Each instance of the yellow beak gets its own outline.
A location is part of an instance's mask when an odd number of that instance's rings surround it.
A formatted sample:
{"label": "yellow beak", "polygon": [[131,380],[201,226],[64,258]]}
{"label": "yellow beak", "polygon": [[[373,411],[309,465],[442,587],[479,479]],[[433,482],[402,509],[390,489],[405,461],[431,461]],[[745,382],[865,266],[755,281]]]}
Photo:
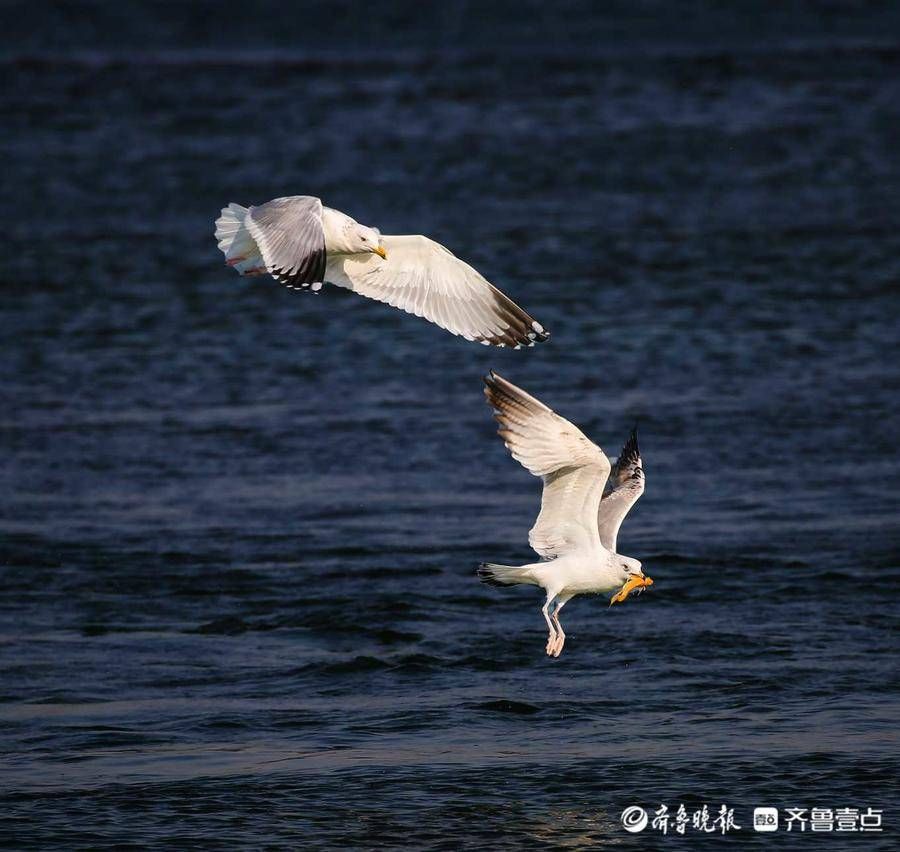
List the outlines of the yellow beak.
{"label": "yellow beak", "polygon": [[382,246],[378,246],[373,249],[374,253],[378,254],[382,259],[387,259],[387,255],[385,250]]}
{"label": "yellow beak", "polygon": [[642,589],[653,585],[653,579],[647,576],[631,575],[620,591],[613,596],[610,601],[610,605],[623,602],[635,589]]}

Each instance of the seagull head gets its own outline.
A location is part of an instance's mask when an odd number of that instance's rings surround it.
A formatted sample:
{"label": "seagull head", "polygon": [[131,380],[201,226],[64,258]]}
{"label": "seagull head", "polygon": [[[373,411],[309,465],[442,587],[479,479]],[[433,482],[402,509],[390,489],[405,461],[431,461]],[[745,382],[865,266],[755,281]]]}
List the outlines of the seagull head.
{"label": "seagull head", "polygon": [[642,563],[638,560],[630,557],[622,556],[618,556],[619,564],[622,574],[621,580],[623,583],[634,577],[641,578],[645,577],[642,568]]}
{"label": "seagull head", "polygon": [[620,557],[624,574],[622,581],[624,583],[632,583],[634,588],[637,588],[639,592],[652,585],[654,581],[649,576],[645,575],[642,569],[642,564],[639,560],[628,557]]}
{"label": "seagull head", "polygon": [[365,253],[369,252],[379,255],[382,259],[386,259],[387,255],[382,243],[381,235],[378,229],[362,225],[357,223],[353,233],[351,235],[352,248],[357,253]]}

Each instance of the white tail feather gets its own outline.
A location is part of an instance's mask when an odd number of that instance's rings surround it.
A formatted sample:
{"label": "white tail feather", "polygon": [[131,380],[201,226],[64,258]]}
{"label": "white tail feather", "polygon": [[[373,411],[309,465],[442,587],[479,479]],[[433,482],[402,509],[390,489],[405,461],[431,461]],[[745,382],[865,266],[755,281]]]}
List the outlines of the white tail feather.
{"label": "white tail feather", "polygon": [[231,203],[221,210],[221,215],[216,221],[215,235],[220,249],[226,257],[226,262],[242,275],[257,274],[267,271],[257,245],[243,222],[249,209],[235,203]]}
{"label": "white tail feather", "polygon": [[535,581],[529,570],[530,566],[513,567],[490,563],[482,563],[477,570],[478,577],[484,583],[497,586],[504,585],[527,584],[535,584]]}

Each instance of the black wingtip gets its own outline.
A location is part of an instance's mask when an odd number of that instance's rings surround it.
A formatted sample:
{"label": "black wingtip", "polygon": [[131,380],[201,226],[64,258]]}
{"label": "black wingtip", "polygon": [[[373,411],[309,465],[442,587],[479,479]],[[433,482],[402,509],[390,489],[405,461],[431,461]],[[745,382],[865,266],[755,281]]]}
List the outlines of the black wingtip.
{"label": "black wingtip", "polygon": [[506,380],[492,368],[489,371],[488,375],[483,377],[484,383],[489,387],[495,387]]}
{"label": "black wingtip", "polygon": [[633,458],[636,459],[640,457],[640,453],[638,441],[637,426],[637,421],[635,421],[628,438],[623,447],[620,458],[625,459]]}
{"label": "black wingtip", "polygon": [[486,585],[499,588],[505,586],[506,584],[499,582],[496,578],[488,563],[480,563],[476,570],[476,574],[479,580]]}
{"label": "black wingtip", "polygon": [[[495,336],[474,338],[477,342],[501,348],[517,349],[530,348],[549,339],[550,333],[529,319],[531,326],[521,325],[517,328],[509,327],[503,332]],[[542,329],[538,331],[533,325],[537,325]]]}
{"label": "black wingtip", "polygon": [[538,343],[543,343],[550,339],[550,332],[543,328],[540,324],[533,320],[531,322],[531,330],[527,332],[528,341],[526,345],[530,347]]}
{"label": "black wingtip", "polygon": [[498,384],[495,372],[492,368],[487,375],[483,376],[483,382],[484,386],[483,391],[485,397],[488,404],[493,408],[495,396],[498,392]]}

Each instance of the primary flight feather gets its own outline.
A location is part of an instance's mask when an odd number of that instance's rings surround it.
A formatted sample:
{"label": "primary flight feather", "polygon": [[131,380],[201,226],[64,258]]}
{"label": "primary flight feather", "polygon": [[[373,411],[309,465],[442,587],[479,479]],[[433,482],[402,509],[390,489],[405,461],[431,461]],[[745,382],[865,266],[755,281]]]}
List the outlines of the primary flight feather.
{"label": "primary flight feather", "polygon": [[290,288],[318,290],[327,282],[419,316],[465,339],[491,345],[518,348],[548,339],[549,334],[528,314],[466,263],[437,243],[422,235],[384,236],[377,229],[361,225],[348,215],[323,205],[320,199],[309,196],[289,196],[247,208],[231,202],[216,222],[215,236],[228,264],[242,275],[268,274]]}
{"label": "primary flight feather", "polygon": [[542,612],[549,631],[546,654],[559,657],[566,637],[558,616],[563,606],[577,594],[615,592],[610,603],[623,602],[632,590],[652,585],[652,579],[644,575],[640,561],[616,552],[617,536],[622,520],[644,491],[644,471],[634,430],[613,466],[601,448],[587,438],[579,429],[526,392],[492,371],[485,379],[485,394],[499,424],[498,433],[511,453],[529,472],[544,479],[540,513],[529,534],[529,544],[544,561],[516,567],[485,563],[477,569],[481,581],[498,586],[521,584],[538,585],[547,592]]}

